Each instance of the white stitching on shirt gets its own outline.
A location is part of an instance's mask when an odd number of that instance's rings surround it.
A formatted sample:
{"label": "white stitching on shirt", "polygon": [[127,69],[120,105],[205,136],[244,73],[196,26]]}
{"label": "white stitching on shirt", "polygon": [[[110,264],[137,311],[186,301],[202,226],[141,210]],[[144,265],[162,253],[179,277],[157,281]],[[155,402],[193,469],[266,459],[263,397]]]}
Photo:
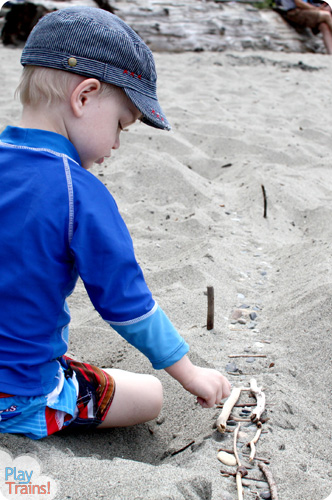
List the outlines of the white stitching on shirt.
{"label": "white stitching on shirt", "polygon": [[126,326],[130,325],[135,324],[148,318],[153,315],[156,311],[158,307],[158,305],[156,301],[153,307],[150,311],[143,315],[137,318],[134,318],[134,319],[122,322],[117,322],[106,320],[104,320],[112,326]]}
{"label": "white stitching on shirt", "polygon": [[69,243],[70,245],[73,235],[74,212],[74,203],[73,186],[72,179],[67,157],[63,157],[65,172],[67,184],[68,191],[69,211],[68,237]]}
{"label": "white stitching on shirt", "polygon": [[27,146],[18,145],[12,144],[7,143],[0,140],[0,145],[6,147],[8,147],[16,149],[25,149],[33,151],[43,152],[47,152],[52,154],[58,157],[64,157],[71,160],[72,161],[76,164],[80,166],[74,159],[69,156],[64,154],[65,153],[59,153],[53,150],[45,148],[35,148]]}

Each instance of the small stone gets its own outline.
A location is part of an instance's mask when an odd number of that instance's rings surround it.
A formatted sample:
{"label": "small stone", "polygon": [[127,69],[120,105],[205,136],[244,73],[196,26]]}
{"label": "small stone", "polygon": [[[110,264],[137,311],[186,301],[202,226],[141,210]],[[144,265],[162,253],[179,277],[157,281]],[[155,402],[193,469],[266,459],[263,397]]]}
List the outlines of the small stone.
{"label": "small stone", "polygon": [[242,315],[242,311],[239,309],[235,309],[232,314],[231,319],[234,320],[238,320]]}
{"label": "small stone", "polygon": [[267,491],[264,491],[260,493],[260,497],[264,500],[269,500],[271,498],[271,494],[270,491],[266,490]]}
{"label": "small stone", "polygon": [[242,293],[238,293],[238,295],[237,295],[239,299],[244,299],[245,297]]}
{"label": "small stone", "polygon": [[256,322],[249,322],[247,325],[248,329],[254,329],[256,326]]}
{"label": "small stone", "polygon": [[246,358],[246,362],[249,363],[254,363],[255,362],[255,358],[251,357],[247,357],[249,358]]}
{"label": "small stone", "polygon": [[243,318],[239,318],[237,322],[240,324],[245,325],[246,324],[246,320]]}
{"label": "small stone", "polygon": [[255,320],[257,318],[257,314],[255,312],[251,312],[249,315],[249,316],[251,320]]}
{"label": "small stone", "polygon": [[226,371],[232,373],[234,373],[238,371],[238,369],[237,365],[233,362],[229,362],[226,366]]}

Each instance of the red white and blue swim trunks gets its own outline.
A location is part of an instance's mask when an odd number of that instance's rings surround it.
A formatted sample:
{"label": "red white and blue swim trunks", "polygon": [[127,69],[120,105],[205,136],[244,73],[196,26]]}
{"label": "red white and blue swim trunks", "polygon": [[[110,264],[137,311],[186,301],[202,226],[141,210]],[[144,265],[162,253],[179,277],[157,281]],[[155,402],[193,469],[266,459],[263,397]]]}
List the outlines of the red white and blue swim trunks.
{"label": "red white and blue swim trunks", "polygon": [[101,369],[87,363],[78,362],[68,357],[64,356],[59,359],[58,383],[56,388],[49,395],[35,396],[17,396],[0,393],[0,433],[8,433],[23,434],[33,439],[39,439],[64,429],[95,428],[104,421],[112,403],[115,391],[115,383],[111,375]]}

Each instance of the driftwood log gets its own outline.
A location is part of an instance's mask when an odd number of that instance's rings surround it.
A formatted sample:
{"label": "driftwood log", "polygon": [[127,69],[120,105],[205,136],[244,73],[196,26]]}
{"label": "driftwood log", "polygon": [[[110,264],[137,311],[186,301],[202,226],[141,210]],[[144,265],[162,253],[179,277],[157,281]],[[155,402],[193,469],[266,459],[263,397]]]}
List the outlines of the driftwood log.
{"label": "driftwood log", "polygon": [[[99,4],[107,10],[114,9],[117,15],[130,24],[150,47],[154,51],[180,52],[187,51],[221,51],[228,50],[245,51],[246,49],[294,52],[315,52],[326,53],[321,35],[314,36],[309,29],[300,29],[290,25],[280,14],[271,9],[256,9],[249,0],[239,2],[192,0],[160,0],[156,2],[149,0],[88,0],[87,4],[93,6]],[[57,0],[45,0],[45,8],[63,8],[64,2]],[[44,5],[42,0],[30,0],[30,3]]]}
{"label": "driftwood log", "polygon": [[293,27],[277,12],[272,9],[258,9],[252,5],[253,1],[230,2],[223,0],[216,1],[184,0],[179,1],[175,0],[153,2],[149,0],[145,0],[136,3],[123,1],[115,3],[118,9],[117,14],[130,24],[148,44],[153,51],[169,51],[173,52],[190,51],[219,51],[230,50],[243,51],[247,49],[295,52],[315,52],[326,53],[321,35],[314,36],[309,29]]}

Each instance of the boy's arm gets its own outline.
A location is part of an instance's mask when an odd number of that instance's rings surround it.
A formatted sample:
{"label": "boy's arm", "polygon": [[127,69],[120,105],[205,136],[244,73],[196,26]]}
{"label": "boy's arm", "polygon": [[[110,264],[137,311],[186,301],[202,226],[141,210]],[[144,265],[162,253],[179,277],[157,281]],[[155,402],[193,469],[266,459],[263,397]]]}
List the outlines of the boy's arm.
{"label": "boy's arm", "polygon": [[209,408],[219,403],[223,399],[230,395],[230,384],[226,378],[219,371],[212,369],[199,367],[192,364],[186,354],[178,361],[164,370],[171,375],[175,379],[190,393],[197,396],[197,401],[203,407]]}

